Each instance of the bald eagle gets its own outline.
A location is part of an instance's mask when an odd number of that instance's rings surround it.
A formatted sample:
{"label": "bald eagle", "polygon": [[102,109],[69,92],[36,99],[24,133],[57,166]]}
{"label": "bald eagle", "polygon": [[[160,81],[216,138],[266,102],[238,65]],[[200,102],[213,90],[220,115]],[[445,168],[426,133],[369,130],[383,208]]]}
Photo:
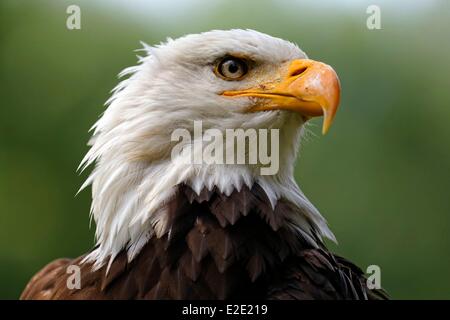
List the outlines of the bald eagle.
{"label": "bald eagle", "polygon": [[[80,165],[81,171],[93,164],[94,169],[82,188],[92,185],[91,217],[95,220],[97,245],[88,253],[74,259],[59,259],[47,265],[32,278],[21,295],[22,299],[352,299],[386,299],[383,290],[369,290],[363,272],[352,263],[328,251],[322,239],[336,240],[325,220],[297,186],[293,174],[295,161],[306,120],[316,116],[324,116],[323,133],[329,129],[339,104],[340,86],[336,72],[326,64],[309,59],[296,44],[252,30],[216,30],[199,34],[192,34],[152,47],[144,44],[145,55],[136,66],[125,69],[121,74],[129,76],[116,87],[104,113],[94,126],[90,149]],[[201,121],[203,128],[224,132],[230,129],[277,129],[279,133],[278,150],[279,168],[275,174],[261,175],[261,163],[197,163],[178,161],[185,153],[173,155],[174,142],[170,136],[177,129],[193,132],[194,121]],[[81,284],[74,288],[68,285],[69,267],[78,267]],[[246,139],[246,148],[255,147]]]}

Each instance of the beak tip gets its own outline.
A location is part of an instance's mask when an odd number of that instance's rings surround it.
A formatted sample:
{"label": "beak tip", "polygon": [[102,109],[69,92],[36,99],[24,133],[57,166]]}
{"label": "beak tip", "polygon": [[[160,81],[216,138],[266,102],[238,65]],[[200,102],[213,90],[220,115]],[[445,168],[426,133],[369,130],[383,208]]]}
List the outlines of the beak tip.
{"label": "beak tip", "polygon": [[330,114],[327,107],[322,106],[324,120],[323,118],[322,133],[322,135],[326,135],[330,128],[333,121],[334,115],[335,114]]}

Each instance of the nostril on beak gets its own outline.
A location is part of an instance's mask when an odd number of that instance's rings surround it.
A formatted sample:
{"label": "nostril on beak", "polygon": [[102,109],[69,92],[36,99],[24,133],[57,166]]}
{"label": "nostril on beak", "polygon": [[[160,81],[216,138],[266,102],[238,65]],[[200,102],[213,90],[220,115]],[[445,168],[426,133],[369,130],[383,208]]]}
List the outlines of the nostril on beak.
{"label": "nostril on beak", "polygon": [[306,65],[305,67],[298,68],[292,71],[290,75],[288,76],[292,77],[301,76],[299,75],[303,74],[307,69]]}

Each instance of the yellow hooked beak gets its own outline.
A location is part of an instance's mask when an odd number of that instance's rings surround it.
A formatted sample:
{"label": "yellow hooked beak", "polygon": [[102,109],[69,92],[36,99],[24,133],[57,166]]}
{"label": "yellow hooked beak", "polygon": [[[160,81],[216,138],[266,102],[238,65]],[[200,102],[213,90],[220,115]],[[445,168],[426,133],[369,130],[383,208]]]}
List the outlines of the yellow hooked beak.
{"label": "yellow hooked beak", "polygon": [[298,112],[306,119],[317,116],[324,116],[324,120],[322,129],[322,133],[325,134],[331,125],[336,113],[340,99],[340,85],[338,77],[336,73],[329,65],[308,59],[300,59],[291,61],[287,69],[287,74],[274,83],[264,84],[257,87],[243,90],[229,91],[222,92],[222,96],[233,97],[252,97],[265,99],[261,103],[250,109],[250,112],[273,110],[281,109]]}

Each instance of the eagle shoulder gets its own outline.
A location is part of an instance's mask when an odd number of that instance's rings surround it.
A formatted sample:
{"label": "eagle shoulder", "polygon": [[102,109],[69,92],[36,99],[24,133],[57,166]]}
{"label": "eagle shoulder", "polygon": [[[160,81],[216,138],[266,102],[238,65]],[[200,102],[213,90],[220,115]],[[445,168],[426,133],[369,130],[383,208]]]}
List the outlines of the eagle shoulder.
{"label": "eagle shoulder", "polygon": [[48,264],[33,276],[26,286],[20,297],[21,300],[46,300],[54,298],[57,283],[61,278],[63,274],[66,274],[66,269],[68,265],[70,265],[72,260],[67,258],[60,258]]}
{"label": "eagle shoulder", "polygon": [[324,249],[307,249],[302,251],[299,255],[288,264],[279,280],[268,290],[268,299],[275,300],[384,300],[389,298],[386,292],[382,289],[369,289],[367,285],[367,280],[361,269],[351,262],[342,257],[335,255]]}

